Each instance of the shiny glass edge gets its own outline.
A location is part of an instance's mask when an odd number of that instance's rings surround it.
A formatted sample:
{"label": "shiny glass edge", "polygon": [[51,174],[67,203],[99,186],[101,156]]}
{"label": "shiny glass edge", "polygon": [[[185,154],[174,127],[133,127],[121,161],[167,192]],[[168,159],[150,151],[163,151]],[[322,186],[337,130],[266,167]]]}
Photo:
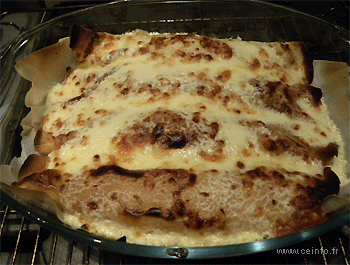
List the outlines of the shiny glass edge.
{"label": "shiny glass edge", "polygon": [[[112,240],[96,236],[83,231],[73,229],[59,221],[55,215],[44,210],[32,204],[21,203],[15,199],[17,197],[5,186],[1,184],[1,200],[7,205],[15,209],[21,214],[29,220],[38,224],[45,228],[72,240],[76,240],[92,246],[110,251],[124,254],[137,256],[158,258],[203,259],[223,258],[232,256],[245,255],[272,250],[289,246],[321,235],[349,223],[349,205],[339,209],[335,216],[327,222],[320,225],[291,235],[253,242],[241,244],[217,246],[205,247],[172,247],[137,245],[116,240]],[[185,250],[186,255],[177,255],[176,253],[184,253],[180,250]],[[172,255],[174,252],[168,250],[176,250],[174,255]]]}
{"label": "shiny glass edge", "polygon": [[[213,247],[197,247],[185,248],[189,251],[186,256],[170,255],[168,250],[174,248],[138,245],[96,237],[82,231],[72,229],[58,220],[56,216],[26,202],[17,200],[15,196],[2,184],[1,189],[0,199],[6,204],[16,210],[30,220],[37,223],[50,230],[69,238],[111,251],[140,256],[162,258],[186,258],[190,259],[205,258],[216,258],[248,254],[270,250],[287,246],[309,239],[346,224],[349,222],[349,207],[345,208],[340,212],[335,214],[328,222],[313,228],[288,236],[243,244]],[[37,26],[21,35],[11,43],[11,47],[7,49],[3,59],[6,59],[6,65],[10,65],[3,70],[11,76],[16,75],[13,68],[15,62],[20,60],[33,51],[38,49],[44,46],[40,42],[40,38],[34,39],[39,35],[49,30],[50,26],[61,24],[63,28],[52,42],[56,41],[60,38],[67,36],[69,31],[69,26],[75,23],[82,23],[79,17],[84,18],[88,13],[95,12],[99,10],[119,8],[119,6],[142,5],[164,4],[162,5],[178,3],[179,5],[190,4],[199,8],[201,3],[209,3],[214,1],[142,1],[119,1],[89,8],[58,17]],[[286,14],[292,13],[294,15],[307,18],[309,20],[331,28],[345,40],[348,33],[347,31],[322,20],[272,4],[256,1],[239,1],[239,2],[263,6],[271,9],[273,13],[283,10]],[[12,79],[6,79],[6,82],[1,85],[1,93],[13,88],[11,84]],[[234,3],[229,0],[218,1],[225,4]],[[106,27],[102,23],[96,26],[102,30]],[[83,26],[89,26],[89,23],[84,23]],[[3,142],[0,147],[4,149]],[[14,96],[12,100],[18,99]],[[20,86],[17,90],[22,90]]]}

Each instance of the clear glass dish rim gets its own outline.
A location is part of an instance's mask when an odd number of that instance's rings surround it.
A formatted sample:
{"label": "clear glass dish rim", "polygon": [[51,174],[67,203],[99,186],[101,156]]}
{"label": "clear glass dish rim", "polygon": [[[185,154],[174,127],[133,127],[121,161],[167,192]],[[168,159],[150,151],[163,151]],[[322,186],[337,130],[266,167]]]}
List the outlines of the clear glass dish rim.
{"label": "clear glass dish rim", "polygon": [[[29,220],[40,225],[45,228],[67,238],[92,246],[114,252],[130,255],[154,258],[175,258],[198,259],[205,259],[222,258],[234,256],[252,254],[282,248],[314,238],[346,224],[349,222],[349,206],[343,209],[343,213],[334,217],[329,221],[322,224],[290,235],[252,242],[240,244],[217,246],[193,247],[150,246],[134,244],[116,240],[112,240],[96,236],[81,230],[76,230],[60,222],[52,213],[53,219],[46,217],[34,208],[28,209],[29,208],[19,202],[6,192],[6,188],[1,186],[1,199],[4,203],[17,211]],[[185,257],[180,254],[185,252]]]}

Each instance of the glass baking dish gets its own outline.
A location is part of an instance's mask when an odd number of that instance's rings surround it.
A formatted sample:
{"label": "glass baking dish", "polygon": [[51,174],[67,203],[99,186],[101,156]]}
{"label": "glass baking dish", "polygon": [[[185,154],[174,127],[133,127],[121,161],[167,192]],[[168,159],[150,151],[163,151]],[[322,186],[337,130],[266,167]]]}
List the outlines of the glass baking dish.
{"label": "glass baking dish", "polygon": [[[142,1],[119,1],[82,10],[58,17],[40,25],[22,34],[10,44],[1,56],[1,74],[2,78],[0,99],[1,105],[0,123],[1,149],[0,164],[9,164],[12,158],[20,155],[20,122],[28,112],[24,104],[24,97],[30,87],[30,83],[21,78],[14,70],[14,64],[36,50],[55,43],[60,39],[69,35],[70,27],[75,24],[95,30],[119,34],[136,29],[142,29],[153,32],[181,32],[194,33],[223,38],[240,38],[244,40],[269,41],[304,41],[311,44],[314,59],[349,62],[349,32],[319,19],[272,4],[255,1]],[[122,239],[115,241],[97,237],[82,231],[73,229],[59,221],[54,214],[15,194],[3,184],[1,190],[1,200],[32,221],[68,238],[89,244],[99,248],[132,255],[161,258],[215,258],[254,253],[284,247],[325,233],[349,222],[349,209],[348,205],[331,214],[328,222],[292,235],[266,240],[243,244],[213,247],[201,247],[179,248],[145,246],[126,243]],[[331,90],[324,92],[324,97],[329,107],[330,114],[343,135],[346,146],[349,148],[349,92],[347,87],[341,95],[334,95]],[[337,100],[345,96],[347,100],[342,106],[340,115]]]}

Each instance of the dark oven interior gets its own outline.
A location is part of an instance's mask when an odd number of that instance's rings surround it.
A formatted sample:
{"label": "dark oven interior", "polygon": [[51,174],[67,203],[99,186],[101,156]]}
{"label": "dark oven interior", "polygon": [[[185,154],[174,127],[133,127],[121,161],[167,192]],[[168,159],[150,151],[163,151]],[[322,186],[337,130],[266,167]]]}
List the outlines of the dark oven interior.
{"label": "dark oven interior", "polygon": [[[285,248],[247,255],[234,257],[205,260],[158,259],[125,255],[102,250],[92,246],[72,241],[31,222],[9,207],[1,202],[0,207],[1,220],[0,233],[1,243],[0,264],[174,264],[223,264],[227,263],[232,264],[238,263],[253,264],[349,264],[349,230],[348,226],[341,227],[315,238]],[[1,48],[1,54],[6,50],[6,45],[20,34],[38,24],[60,15],[76,10],[98,4],[105,1],[61,1],[33,0],[31,1],[1,1],[1,24],[0,28]],[[273,3],[300,11],[323,19],[349,30],[349,1],[292,1],[286,0],[284,1],[273,1]],[[348,62],[349,58],[340,51],[329,53],[319,54],[319,58]],[[246,26],[250,24],[236,24]]]}

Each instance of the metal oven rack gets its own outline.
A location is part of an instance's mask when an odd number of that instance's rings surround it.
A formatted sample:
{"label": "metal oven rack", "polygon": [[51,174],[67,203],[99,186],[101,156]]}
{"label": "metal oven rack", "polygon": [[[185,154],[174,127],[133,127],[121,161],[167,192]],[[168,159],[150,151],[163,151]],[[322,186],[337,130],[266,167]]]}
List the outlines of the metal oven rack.
{"label": "metal oven rack", "polygon": [[314,239],[284,248],[261,253],[238,257],[203,260],[176,260],[172,259],[168,260],[130,256],[101,250],[90,246],[75,242],[51,232],[39,226],[28,221],[7,206],[2,204],[0,212],[1,216],[0,232],[1,242],[0,264],[40,264],[61,265],[80,264],[85,265],[126,264],[341,264],[350,265],[350,260],[349,231],[347,226],[330,232]]}
{"label": "metal oven rack", "polygon": [[[0,237],[1,241],[0,248],[0,264],[50,264],[54,265],[69,264],[197,264],[233,264],[237,263],[254,264],[342,264],[350,265],[349,229],[347,225],[315,238],[286,248],[238,257],[203,260],[167,260],[130,256],[106,251],[87,245],[75,242],[54,233],[27,220],[15,211],[4,204],[0,202]],[[232,32],[237,32],[241,35],[250,34],[258,29],[266,28],[266,39],[272,34],[276,28],[282,28],[282,34],[290,34],[283,28],[289,26],[294,27],[298,22],[292,17],[271,18],[266,17],[262,18],[239,19],[223,18],[232,27],[222,27],[223,33]],[[13,11],[2,14],[1,19],[16,12],[28,12],[39,14],[40,19],[38,23],[66,12],[90,6],[91,2],[87,5],[63,6],[48,8],[37,8],[31,11],[25,10]],[[315,54],[318,59],[324,59],[349,62],[348,53],[343,51],[349,50],[349,39],[347,45],[339,47],[337,43],[333,43],[334,47],[332,52],[321,51]],[[203,18],[202,20],[192,21],[177,21],[181,23],[214,23],[223,21],[216,21],[212,18]],[[344,11],[344,5],[342,0],[341,5],[319,13],[326,16],[339,10]],[[151,27],[169,22],[166,21],[149,21],[145,22],[139,21],[139,25]],[[20,32],[28,29],[9,22],[0,24],[13,27]],[[297,39],[302,39],[301,33],[296,29],[294,33]],[[349,11],[345,4],[345,11]]]}

